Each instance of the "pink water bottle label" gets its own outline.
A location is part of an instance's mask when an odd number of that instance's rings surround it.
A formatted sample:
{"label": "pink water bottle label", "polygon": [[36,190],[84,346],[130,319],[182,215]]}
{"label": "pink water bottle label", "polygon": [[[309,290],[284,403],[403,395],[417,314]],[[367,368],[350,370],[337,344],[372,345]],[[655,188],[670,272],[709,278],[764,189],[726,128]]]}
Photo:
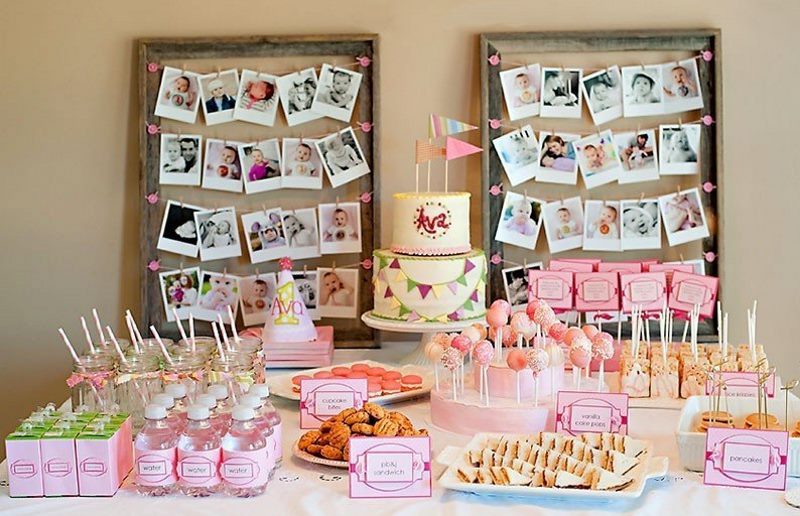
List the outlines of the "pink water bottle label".
{"label": "pink water bottle label", "polygon": [[240,488],[256,487],[266,484],[268,480],[268,476],[274,465],[274,456],[266,448],[252,451],[231,451],[223,449],[222,453],[223,461],[220,467],[220,474],[227,483]]}
{"label": "pink water bottle label", "polygon": [[178,479],[176,469],[176,447],[165,449],[156,450],[142,449],[135,447],[135,463],[134,467],[135,483],[142,486],[155,487],[160,487],[173,485]]}
{"label": "pink water bottle label", "polygon": [[272,427],[273,433],[271,437],[274,442],[274,455],[276,461],[282,459],[282,422],[279,422],[278,424]]}
{"label": "pink water bottle label", "polygon": [[219,469],[221,454],[220,448],[216,448],[212,450],[202,451],[185,451],[178,448],[178,455],[177,474],[181,481],[196,487],[212,487],[218,485],[221,481]]}

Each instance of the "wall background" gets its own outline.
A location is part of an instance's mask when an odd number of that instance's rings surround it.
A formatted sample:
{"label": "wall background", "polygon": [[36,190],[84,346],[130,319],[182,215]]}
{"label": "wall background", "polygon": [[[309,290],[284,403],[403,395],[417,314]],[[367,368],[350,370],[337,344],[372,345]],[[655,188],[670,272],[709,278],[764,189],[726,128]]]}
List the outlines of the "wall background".
{"label": "wall background", "polygon": [[[728,232],[722,261],[727,309],[732,313],[731,335],[736,342],[746,339],[745,310],[755,297],[760,300],[759,335],[783,375],[800,375],[792,324],[800,301],[800,281],[791,273],[800,254],[798,195],[800,184],[794,123],[799,113],[796,85],[800,77],[798,20],[800,3],[792,0],[705,0],[673,0],[630,9],[578,0],[554,9],[552,2],[521,0],[490,2],[472,0],[340,2],[259,2],[198,0],[193,2],[72,0],[12,2],[0,2],[0,68],[0,150],[4,191],[0,205],[3,245],[4,295],[0,301],[0,382],[4,399],[0,413],[0,436],[37,404],[65,399],[69,360],[55,330],[62,325],[70,335],[80,336],[78,317],[97,305],[108,318],[138,304],[138,143],[135,39],[141,37],[217,36],[267,34],[374,32],[381,34],[382,146],[382,207],[385,218],[391,217],[390,194],[413,186],[413,140],[424,135],[427,114],[433,111],[473,122],[479,118],[478,33],[492,31],[567,30],[716,27],[722,28],[724,68],[724,218]],[[451,188],[465,188],[479,196],[479,159],[452,165]],[[478,203],[473,206],[473,242],[480,240]],[[382,239],[388,243],[390,224],[384,224]]]}

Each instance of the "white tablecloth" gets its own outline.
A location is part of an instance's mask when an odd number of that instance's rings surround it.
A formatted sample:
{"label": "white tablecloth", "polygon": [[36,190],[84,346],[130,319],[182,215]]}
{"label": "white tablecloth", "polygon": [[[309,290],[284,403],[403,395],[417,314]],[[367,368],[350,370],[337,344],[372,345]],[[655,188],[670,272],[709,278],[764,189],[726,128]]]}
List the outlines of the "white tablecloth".
{"label": "white tablecloth", "polygon": [[[684,471],[680,465],[674,432],[677,426],[678,410],[631,409],[630,435],[654,441],[656,455],[666,455],[670,461],[669,474],[662,480],[650,480],[641,498],[635,501],[600,504],[553,502],[524,499],[484,497],[447,491],[438,487],[436,480],[445,469],[434,461],[433,470],[434,479],[433,496],[428,499],[374,500],[352,500],[348,498],[348,481],[344,471],[310,464],[291,457],[291,446],[300,434],[297,403],[275,397],[274,402],[280,411],[284,430],[284,461],[264,495],[251,499],[237,499],[219,495],[206,499],[194,499],[178,495],[156,498],[138,496],[128,481],[113,498],[47,498],[17,499],[8,497],[7,469],[4,463],[0,466],[0,514],[11,516],[51,513],[61,515],[99,516],[136,514],[148,516],[198,514],[237,516],[241,510],[253,514],[284,515],[416,515],[449,514],[463,516],[472,515],[509,514],[509,509],[530,514],[596,514],[600,513],[648,515],[677,514],[681,516],[693,514],[761,515],[799,514],[785,504],[783,492],[747,490],[703,486],[701,474]],[[435,455],[447,445],[464,445],[470,438],[431,428],[427,398],[392,406],[407,414],[417,426],[430,428]],[[410,351],[409,344],[388,344],[382,350],[336,350],[335,364],[367,358],[392,363]],[[789,488],[800,485],[799,479],[790,479]]]}

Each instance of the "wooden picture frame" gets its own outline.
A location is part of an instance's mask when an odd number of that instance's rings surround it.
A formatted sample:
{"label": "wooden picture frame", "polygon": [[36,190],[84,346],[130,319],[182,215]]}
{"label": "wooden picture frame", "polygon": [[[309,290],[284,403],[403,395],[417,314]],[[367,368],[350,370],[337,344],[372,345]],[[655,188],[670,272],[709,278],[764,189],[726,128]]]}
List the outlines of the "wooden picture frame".
{"label": "wooden picture frame", "polygon": [[[701,114],[712,116],[712,125],[701,124],[700,176],[683,176],[684,189],[709,183],[715,187],[711,192],[699,190],[705,210],[711,236],[702,240],[702,257],[706,258],[705,274],[722,277],[721,264],[714,258],[723,253],[723,224],[718,214],[722,213],[722,137],[721,34],[719,29],[679,29],[674,30],[640,30],[632,31],[483,33],[480,38],[481,92],[481,118],[486,127],[482,134],[483,245],[489,256],[503,260],[506,253],[503,243],[496,241],[494,234],[500,219],[503,196],[489,194],[492,185],[509,186],[499,157],[491,142],[503,134],[503,127],[491,128],[489,120],[504,120],[504,103],[500,75],[504,60],[508,62],[505,68],[520,66],[525,54],[539,55],[543,66],[573,67],[570,56],[593,54],[598,68],[618,64],[622,66],[643,63],[641,56],[647,53],[682,54],[681,59],[707,51],[713,52],[712,60],[697,59],[704,106]],[[490,299],[505,298],[502,276],[503,262],[491,266],[487,288]],[[559,194],[549,185],[530,181],[524,184],[530,197],[557,199]],[[701,340],[715,340],[717,332],[716,315],[701,322],[699,333]],[[558,128],[562,120],[529,118],[519,125],[531,123],[535,130],[548,130],[552,127]],[[669,193],[669,186],[653,187],[659,182],[641,183],[648,196]],[[526,262],[547,261],[546,253],[526,251]],[[621,261],[632,258],[625,253],[602,255],[605,261]],[[569,196],[580,195],[584,198],[603,199],[592,190],[590,196],[579,190],[580,182]],[[637,121],[641,119],[641,127],[652,128],[652,118],[641,118],[629,124],[635,129]],[[595,130],[576,130],[574,124],[564,131],[590,133]],[[672,114],[671,122],[662,121],[654,123],[677,123],[680,116]],[[630,324],[624,324],[623,334],[630,335]],[[616,55],[606,58],[595,55],[610,52]],[[653,320],[651,329],[658,335],[657,324]],[[690,115],[684,114],[684,121],[695,121]],[[679,179],[670,181],[670,185],[680,184]],[[675,332],[683,331],[678,321]],[[515,189],[520,192],[524,185],[519,185]],[[584,112],[584,121],[591,120]],[[723,296],[720,286],[719,299]]]}
{"label": "wooden picture frame", "polygon": [[[320,66],[326,62],[341,66],[349,66],[363,74],[356,105],[349,125],[354,128],[371,173],[333,190],[325,177],[322,191],[284,189],[252,195],[223,193],[225,206],[237,206],[237,218],[251,206],[276,206],[290,194],[292,199],[301,199],[306,205],[287,208],[316,207],[317,203],[356,201],[361,193],[370,193],[373,200],[379,196],[379,175],[376,169],[379,162],[379,37],[375,34],[341,34],[337,35],[256,36],[212,38],[142,39],[138,41],[138,62],[140,149],[140,264],[141,324],[146,328],[153,324],[162,336],[179,339],[176,323],[166,323],[157,271],[147,268],[151,261],[162,258],[162,270],[204,265],[197,260],[159,252],[156,248],[165,204],[169,196],[160,194],[157,204],[150,204],[145,198],[150,194],[174,188],[159,184],[159,137],[147,128],[171,125],[186,133],[195,132],[211,138],[222,138],[228,125],[205,127],[199,114],[196,124],[185,124],[155,117],[154,110],[161,79],[160,69],[164,64],[191,69],[193,62],[219,62],[223,68],[255,67],[263,59],[263,72],[280,75],[301,69],[299,65],[271,71],[268,60],[302,60],[304,66]],[[372,257],[372,252],[379,244],[379,205],[375,202],[361,202],[362,252],[358,255],[335,255],[297,262],[293,268],[302,270],[305,263],[311,272],[318,267],[343,266]],[[334,326],[336,347],[376,347],[376,332],[362,323],[360,319],[338,319],[326,318],[316,324]],[[240,276],[277,271],[277,261],[256,265],[250,264],[242,241],[243,255],[237,263],[225,262],[227,273]],[[372,308],[371,271],[354,264],[359,271],[359,288],[358,315]],[[267,130],[281,130],[283,133],[262,137],[303,137],[303,125],[288,128],[280,113],[273,128],[255,128],[251,134],[262,136]],[[186,204],[198,204],[192,199],[199,187],[183,187]],[[197,322],[197,335],[211,335],[210,323]],[[345,127],[348,123],[326,120],[327,124],[338,124],[337,128],[327,129],[326,134]],[[223,270],[223,262],[211,262],[210,270]],[[369,64],[348,63],[362,57],[369,59]],[[369,130],[361,126],[361,122],[368,122]],[[305,137],[312,138],[306,127]]]}

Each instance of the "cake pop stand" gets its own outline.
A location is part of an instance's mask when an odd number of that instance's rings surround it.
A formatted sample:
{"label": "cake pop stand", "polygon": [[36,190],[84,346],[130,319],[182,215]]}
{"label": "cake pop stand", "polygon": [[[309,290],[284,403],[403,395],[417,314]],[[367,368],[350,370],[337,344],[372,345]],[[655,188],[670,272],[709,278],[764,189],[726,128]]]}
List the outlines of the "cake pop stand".
{"label": "cake pop stand", "polygon": [[463,321],[455,321],[446,323],[414,322],[393,321],[373,316],[371,310],[362,314],[361,319],[368,326],[373,329],[400,333],[414,333],[421,334],[420,342],[416,349],[401,359],[400,364],[431,365],[430,361],[426,356],[424,350],[425,346],[433,337],[437,333],[446,332],[444,333],[459,332],[475,323],[485,323],[485,318],[480,318]]}

